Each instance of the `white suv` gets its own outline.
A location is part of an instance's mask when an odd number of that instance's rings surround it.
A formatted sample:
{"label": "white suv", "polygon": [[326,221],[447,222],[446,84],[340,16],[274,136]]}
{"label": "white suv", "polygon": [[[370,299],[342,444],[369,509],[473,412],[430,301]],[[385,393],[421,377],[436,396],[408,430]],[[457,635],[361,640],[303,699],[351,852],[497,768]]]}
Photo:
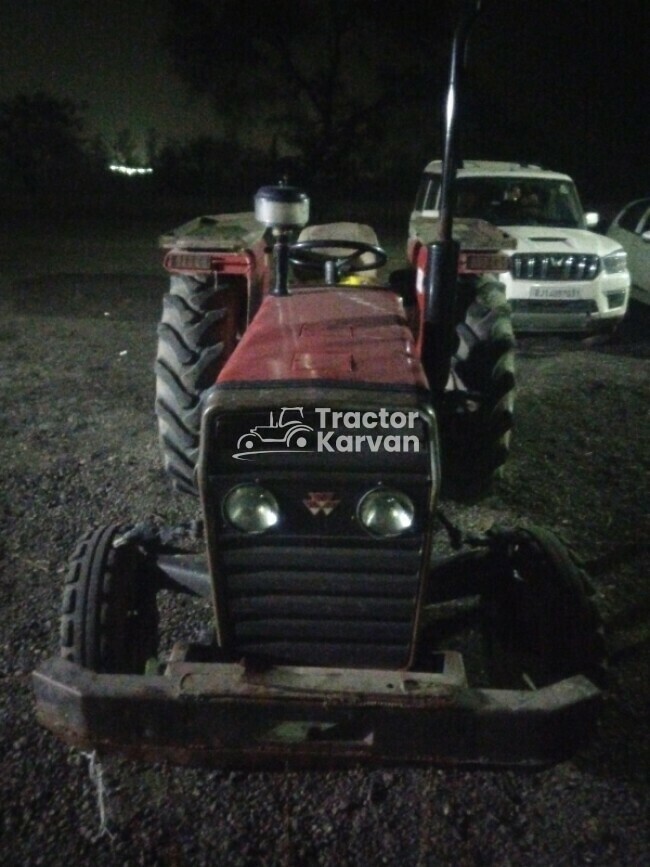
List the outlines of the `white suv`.
{"label": "white suv", "polygon": [[[573,181],[566,175],[524,164],[490,161],[465,161],[457,172],[455,216],[482,219],[500,227],[517,241],[516,250],[508,251],[510,269],[499,274],[512,309],[514,326],[521,331],[539,331],[614,330],[626,313],[630,291],[630,277],[625,253],[618,242],[589,230],[599,222],[598,213],[584,213]],[[410,240],[422,239],[422,225],[438,218],[442,165],[439,160],[427,165],[420,186],[410,224]]]}

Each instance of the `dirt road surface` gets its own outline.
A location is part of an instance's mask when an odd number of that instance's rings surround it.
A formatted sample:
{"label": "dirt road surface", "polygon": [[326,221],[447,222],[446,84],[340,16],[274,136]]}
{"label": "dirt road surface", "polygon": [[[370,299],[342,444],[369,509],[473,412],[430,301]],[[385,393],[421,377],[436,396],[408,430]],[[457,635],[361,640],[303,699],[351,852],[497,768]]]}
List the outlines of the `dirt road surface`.
{"label": "dirt road surface", "polygon": [[[0,642],[0,863],[4,865],[298,865],[452,865],[456,867],[593,864],[608,867],[649,864],[648,815],[650,652],[649,552],[650,410],[650,310],[635,305],[619,339],[608,344],[572,338],[523,338],[518,351],[517,426],[511,462],[496,492],[471,509],[447,503],[449,514],[465,528],[486,530],[492,523],[538,522],[559,529],[591,566],[611,646],[610,684],[596,738],[574,759],[538,773],[395,769],[273,774],[192,770],[141,766],[111,758],[91,779],[87,757],[62,745],[35,722],[29,674],[41,660],[57,652],[58,611],[63,573],[76,539],[87,527],[113,520],[138,521],[151,515],[172,523],[196,517],[194,503],[171,493],[161,470],[153,411],[153,363],[156,321],[166,283],[155,247],[155,236],[168,225],[89,226],[44,223],[3,232],[0,253],[0,476]],[[206,611],[182,600],[168,616],[168,626],[195,635]]]}

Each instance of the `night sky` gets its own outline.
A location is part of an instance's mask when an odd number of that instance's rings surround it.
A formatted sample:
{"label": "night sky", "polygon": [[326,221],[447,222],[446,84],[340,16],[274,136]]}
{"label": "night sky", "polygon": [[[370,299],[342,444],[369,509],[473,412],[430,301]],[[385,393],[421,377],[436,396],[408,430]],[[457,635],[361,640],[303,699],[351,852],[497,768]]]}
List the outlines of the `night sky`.
{"label": "night sky", "polygon": [[0,1],[0,100],[21,93],[42,90],[89,105],[84,114],[92,131],[102,133],[109,142],[122,128],[130,128],[141,142],[149,128],[157,129],[161,138],[187,139],[214,130],[214,118],[204,100],[190,96],[182,83],[170,71],[170,61],[159,43],[167,4],[161,0],[23,0],[19,2]]}
{"label": "night sky", "polygon": [[[612,197],[650,194],[648,150],[650,119],[646,66],[650,51],[650,0],[487,0],[474,32],[470,57],[471,73],[482,82],[481,110],[473,113],[472,156],[498,158],[518,156],[576,174],[578,182],[598,188],[607,177]],[[142,141],[148,128],[155,128],[161,138],[185,139],[218,130],[207,101],[191,96],[171,70],[171,63],[160,43],[167,5],[165,0],[23,0],[19,2],[1,1],[0,99],[41,89],[89,105],[84,113],[91,131],[101,132],[109,141],[126,126]],[[480,153],[481,123],[500,127],[499,152]],[[422,0],[412,0],[403,6],[407,14],[416,15]],[[426,106],[417,122],[427,124]],[[440,101],[442,94],[432,94],[432,106]],[[242,15],[249,4],[260,0],[242,1]],[[425,153],[423,161],[438,154]]]}
{"label": "night sky", "polygon": [[505,150],[509,136],[521,150],[523,157],[573,174],[581,188],[593,189],[598,196],[606,195],[609,186],[611,198],[650,196],[650,104],[647,67],[650,56],[650,0],[492,0],[487,3],[474,31],[471,55],[476,72],[492,80],[492,121],[502,128]]}

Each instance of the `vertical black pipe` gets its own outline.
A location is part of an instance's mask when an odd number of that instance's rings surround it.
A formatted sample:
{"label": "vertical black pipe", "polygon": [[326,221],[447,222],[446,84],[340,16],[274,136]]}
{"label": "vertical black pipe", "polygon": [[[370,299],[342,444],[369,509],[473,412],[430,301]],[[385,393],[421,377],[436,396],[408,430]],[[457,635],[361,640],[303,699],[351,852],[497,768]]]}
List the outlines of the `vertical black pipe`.
{"label": "vertical black pipe", "polygon": [[289,233],[282,231],[278,235],[274,248],[275,270],[275,284],[271,291],[271,295],[284,296],[288,295],[289,251]]}
{"label": "vertical black pipe", "polygon": [[482,0],[467,0],[453,39],[445,117],[446,121],[440,201],[439,240],[429,245],[424,290],[426,296],[423,329],[422,360],[436,404],[441,400],[448,380],[452,356],[456,347],[456,289],[459,245],[453,238],[453,198],[457,159],[457,104],[459,96],[459,87],[467,40],[473,23],[480,10]]}
{"label": "vertical black pipe", "polygon": [[449,82],[445,110],[445,133],[440,201],[440,241],[452,240],[453,207],[453,188],[455,180],[457,164],[457,147],[458,129],[457,108],[468,37],[474,22],[480,11],[482,0],[468,0],[454,35],[450,65]]}
{"label": "vertical black pipe", "polygon": [[422,361],[434,399],[437,404],[445,390],[451,366],[451,360],[456,348],[456,296],[455,287],[457,279],[458,259],[458,243],[453,240],[428,244],[427,268],[424,276],[425,308],[423,328]]}

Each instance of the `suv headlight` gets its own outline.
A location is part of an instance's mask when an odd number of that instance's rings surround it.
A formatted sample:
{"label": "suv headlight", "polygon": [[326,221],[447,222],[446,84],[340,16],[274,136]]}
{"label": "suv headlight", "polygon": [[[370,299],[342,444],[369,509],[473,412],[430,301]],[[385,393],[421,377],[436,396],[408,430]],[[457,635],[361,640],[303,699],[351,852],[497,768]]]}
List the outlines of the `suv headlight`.
{"label": "suv headlight", "polygon": [[358,506],[358,517],[365,528],[374,535],[384,537],[392,537],[397,536],[411,528],[414,522],[415,510],[413,503],[408,496],[398,491],[385,489],[375,489],[364,495]]}
{"label": "suv headlight", "polygon": [[627,269],[627,255],[625,251],[620,250],[606,256],[602,259],[604,271],[609,274],[624,273]]}
{"label": "suv headlight", "polygon": [[244,484],[231,489],[224,498],[223,509],[225,516],[234,527],[246,533],[261,533],[275,526],[279,522],[280,514],[279,506],[275,497],[271,492],[256,484]]}

